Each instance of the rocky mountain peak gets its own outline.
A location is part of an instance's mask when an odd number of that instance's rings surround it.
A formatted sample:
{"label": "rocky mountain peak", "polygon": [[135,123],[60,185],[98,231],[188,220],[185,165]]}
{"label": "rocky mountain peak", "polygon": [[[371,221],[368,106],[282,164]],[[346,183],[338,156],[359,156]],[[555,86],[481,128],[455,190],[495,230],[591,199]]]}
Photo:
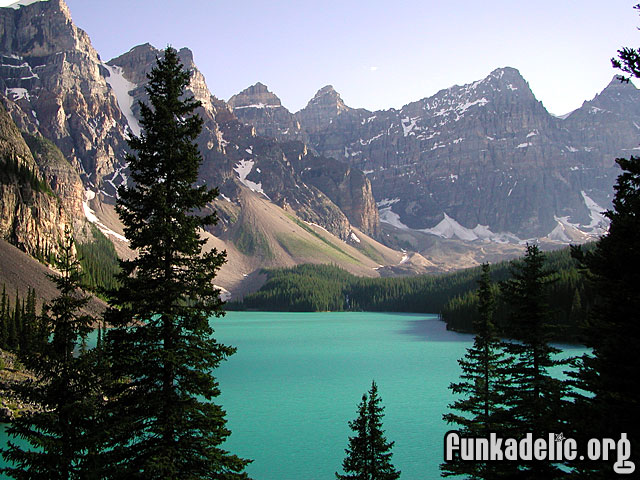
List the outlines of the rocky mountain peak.
{"label": "rocky mountain peak", "polygon": [[64,0],[50,0],[31,2],[27,0],[22,0],[4,8],[0,8],[0,16],[2,20],[0,48],[3,52],[14,53],[24,57],[41,57],[64,52],[81,52],[89,56],[93,59],[97,59],[98,55],[91,45],[88,35],[73,24],[70,11]]}
{"label": "rocky mountain peak", "polygon": [[612,79],[604,89],[591,100],[585,101],[581,107],[573,112],[569,117],[575,121],[584,116],[610,116],[614,114],[619,117],[623,118],[631,116],[636,116],[640,114],[640,92],[633,83],[629,82],[621,81],[618,75],[614,75]]}
{"label": "rocky mountain peak", "polygon": [[[107,62],[108,66],[120,68],[123,78],[132,84],[130,94],[134,97],[133,108],[135,114],[138,108],[136,102],[140,100],[145,100],[144,86],[147,81],[147,75],[156,63],[156,59],[163,56],[163,51],[156,48],[148,43],[146,43],[135,47],[123,54]],[[207,112],[213,115],[213,99],[202,74],[197,68],[194,61],[193,52],[188,48],[184,47],[177,51],[179,59],[192,73],[190,88],[196,100],[200,101]]]}
{"label": "rocky mountain peak", "polygon": [[238,93],[229,99],[228,104],[233,108],[256,106],[273,106],[277,107],[281,106],[281,100],[276,95],[269,91],[267,86],[259,82]]}
{"label": "rocky mountain peak", "polygon": [[602,103],[606,104],[610,103],[637,104],[640,100],[640,92],[633,83],[621,80],[619,75],[614,75],[610,82],[601,93],[594,98],[591,103]]}
{"label": "rocky mountain peak", "polygon": [[187,47],[182,47],[178,52],[178,56],[181,60],[185,66],[189,66],[191,69],[194,65],[195,66],[193,54],[192,50],[191,50]]}
{"label": "rocky mountain peak", "polygon": [[122,68],[123,74],[126,79],[132,83],[138,85],[146,82],[147,66],[152,64],[161,52],[148,43],[134,47],[125,53],[108,61],[106,65],[113,66],[117,66]]}
{"label": "rocky mountain peak", "polygon": [[325,128],[335,120],[340,115],[353,109],[346,105],[339,94],[332,85],[327,85],[319,90],[309,102],[306,107],[296,113],[296,115],[303,127],[309,133],[314,133]]}
{"label": "rocky mountain peak", "polygon": [[308,107],[311,105],[318,105],[329,106],[334,107],[340,111],[344,111],[350,108],[345,105],[340,95],[334,88],[332,85],[328,85],[321,88],[314,96],[310,101],[307,106]]}
{"label": "rocky mountain peak", "polygon": [[515,98],[530,100],[536,99],[527,82],[516,68],[509,67],[504,67],[493,70],[486,78],[468,85],[469,88],[485,95],[500,95]]}

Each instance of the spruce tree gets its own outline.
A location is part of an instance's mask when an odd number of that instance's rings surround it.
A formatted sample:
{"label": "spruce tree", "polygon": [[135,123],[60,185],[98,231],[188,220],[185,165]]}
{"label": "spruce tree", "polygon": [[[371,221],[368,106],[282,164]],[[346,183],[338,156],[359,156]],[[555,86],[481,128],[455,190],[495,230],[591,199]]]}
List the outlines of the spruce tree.
{"label": "spruce tree", "polygon": [[209,322],[211,317],[223,315],[219,291],[212,282],[226,255],[214,249],[205,253],[199,230],[216,222],[216,214],[198,215],[218,194],[217,190],[195,185],[202,160],[195,141],[202,128],[202,120],[193,111],[201,104],[184,92],[190,81],[190,74],[179,61],[176,50],[168,47],[148,76],[147,92],[150,104],[140,103],[142,132],[140,137],[130,136],[129,145],[135,153],[127,157],[134,186],[120,188],[116,208],[124,225],[125,234],[138,257],[121,263],[120,285],[111,295],[105,322],[115,327],[107,332],[105,346],[115,381],[110,392],[108,431],[110,436],[104,476],[112,478],[179,479],[219,478],[230,479],[248,478],[243,469],[248,462],[222,449],[221,445],[229,435],[223,409],[212,401],[221,392],[212,371],[236,349],[216,342]]}
{"label": "spruce tree", "polygon": [[24,302],[24,311],[22,314],[22,324],[19,336],[19,350],[21,357],[25,357],[34,353],[39,349],[41,349],[43,344],[46,340],[40,327],[40,322],[36,310],[36,296],[35,289],[28,288],[26,300]]}
{"label": "spruce tree", "polygon": [[[504,352],[505,345],[497,336],[493,320],[495,309],[495,294],[490,275],[490,266],[483,263],[477,291],[478,303],[478,316],[474,322],[475,337],[473,346],[468,349],[464,358],[459,360],[462,371],[461,382],[451,384],[449,388],[458,399],[448,406],[458,413],[447,413],[443,417],[447,423],[458,425],[459,434],[464,437],[479,437],[488,438],[491,431],[504,438],[505,408],[509,387],[506,382],[506,372],[514,360]],[[508,478],[508,464],[493,462],[477,462],[463,461],[458,457],[452,461],[440,465],[444,477],[455,475],[467,475],[473,479],[485,479]]]}
{"label": "spruce tree", "polygon": [[[615,186],[613,209],[606,212],[605,216],[611,221],[608,233],[597,242],[595,250],[585,253],[580,248],[574,248],[574,255],[586,269],[588,279],[595,293],[594,305],[586,325],[585,342],[593,351],[581,359],[576,387],[587,392],[577,391],[575,419],[579,426],[577,434],[592,437],[620,439],[622,433],[626,432],[631,443],[631,460],[640,469],[639,438],[637,427],[640,423],[640,404],[637,393],[637,376],[640,369],[640,359],[637,352],[640,339],[640,324],[637,319],[640,308],[640,296],[637,289],[640,284],[640,254],[637,235],[640,230],[640,156],[627,159],[620,158],[616,160],[622,171]],[[578,465],[580,470],[588,470],[590,478],[608,478],[613,475],[612,462],[598,464],[590,463]]]}
{"label": "spruce tree", "polygon": [[[17,352],[19,344],[19,332],[18,328],[19,316],[19,312],[17,308],[11,309],[10,301],[7,297],[7,311],[6,315],[7,327],[7,333],[6,348],[11,351]],[[16,290],[15,304],[19,304],[18,293]]]}
{"label": "spruce tree", "polygon": [[[514,434],[529,432],[533,434],[533,438],[545,437],[551,433],[560,433],[565,429],[564,410],[567,387],[562,381],[552,376],[549,370],[553,367],[567,364],[566,360],[559,360],[555,357],[561,351],[550,345],[552,313],[548,304],[548,289],[553,280],[553,272],[547,271],[544,266],[545,257],[537,245],[527,245],[525,256],[522,260],[512,262],[511,278],[502,284],[502,294],[510,310],[510,334],[518,341],[507,344],[507,350],[515,359],[508,371],[509,393],[508,411],[505,426],[510,427]],[[523,465],[518,475],[511,478],[549,479],[559,478],[563,473],[551,462],[534,461]]]}
{"label": "spruce tree", "polygon": [[10,349],[16,352],[20,351],[19,350],[20,344],[20,334],[22,330],[22,321],[21,314],[22,312],[20,299],[18,289],[16,288],[14,303],[14,309],[12,317],[12,321],[10,325]]}
{"label": "spruce tree", "polygon": [[358,417],[354,420],[349,422],[349,426],[355,433],[354,437],[349,437],[349,445],[345,450],[346,456],[342,463],[344,474],[335,473],[337,480],[395,480],[399,478],[401,472],[396,470],[391,462],[393,442],[387,442],[382,427],[382,422],[384,407],[381,406],[381,399],[378,395],[376,382],[374,380],[368,394],[364,394],[361,402],[358,406]]}
{"label": "spruce tree", "polygon": [[2,293],[0,297],[0,349],[7,349],[7,342],[9,334],[8,327],[8,300],[6,292],[6,286],[4,283],[3,286]]}
{"label": "spruce tree", "polygon": [[69,479],[90,478],[86,469],[90,448],[88,433],[95,423],[97,393],[90,356],[75,354],[80,341],[91,329],[92,318],[80,312],[89,300],[81,291],[81,278],[78,268],[79,264],[73,255],[73,241],[68,231],[60,251],[60,257],[58,261],[59,275],[50,275],[60,294],[44,308],[42,321],[50,327],[51,337],[42,348],[22,355],[25,365],[36,378],[15,386],[15,393],[25,401],[39,407],[36,412],[18,417],[8,429],[8,435],[28,441],[26,448],[9,441],[9,448],[2,452],[5,459],[14,465],[4,470],[11,477],[21,479]]}

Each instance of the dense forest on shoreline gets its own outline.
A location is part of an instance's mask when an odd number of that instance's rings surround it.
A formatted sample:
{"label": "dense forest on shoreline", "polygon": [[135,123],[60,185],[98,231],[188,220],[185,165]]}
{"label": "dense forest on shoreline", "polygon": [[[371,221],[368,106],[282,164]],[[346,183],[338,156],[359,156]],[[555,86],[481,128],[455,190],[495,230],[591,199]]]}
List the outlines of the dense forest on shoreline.
{"label": "dense forest on shoreline", "polygon": [[[355,276],[334,265],[313,265],[307,264],[289,268],[265,269],[267,281],[259,291],[248,295],[241,301],[227,303],[227,310],[306,311],[383,311],[429,313],[439,314],[449,329],[471,333],[474,320],[477,315],[477,284],[482,268],[477,267],[440,275],[424,275],[409,277],[368,278]],[[579,336],[579,320],[586,318],[590,307],[589,299],[593,296],[587,292],[587,287],[569,248],[545,253],[545,265],[553,279],[549,296],[554,317],[552,323],[556,328],[555,337],[566,340],[577,340]],[[505,261],[491,265],[491,276],[497,295],[499,290],[498,283],[507,280],[510,275],[511,262]],[[498,294],[496,321],[501,331],[508,332],[506,309]],[[583,249],[591,251],[592,245],[588,244]]]}

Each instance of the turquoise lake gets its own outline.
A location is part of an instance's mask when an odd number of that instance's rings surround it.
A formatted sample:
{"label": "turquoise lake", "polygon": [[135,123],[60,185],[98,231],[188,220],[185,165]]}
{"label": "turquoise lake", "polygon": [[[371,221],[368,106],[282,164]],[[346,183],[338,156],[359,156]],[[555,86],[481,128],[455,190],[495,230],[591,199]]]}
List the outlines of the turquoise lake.
{"label": "turquoise lake", "polygon": [[[228,427],[233,431],[225,446],[231,452],[255,461],[246,469],[254,480],[331,480],[341,465],[349,434],[348,421],[355,418],[357,404],[375,378],[385,409],[384,426],[388,440],[395,441],[392,461],[405,480],[433,479],[440,478],[438,466],[443,457],[443,436],[449,428],[441,418],[451,400],[448,385],[457,380],[460,372],[457,361],[472,343],[472,335],[448,332],[434,314],[229,312],[224,318],[214,320],[217,340],[239,348],[216,372],[222,394],[217,400],[227,411]],[[561,346],[569,354],[582,354],[585,348],[577,346]],[[7,444],[3,428],[0,432],[0,444]]]}

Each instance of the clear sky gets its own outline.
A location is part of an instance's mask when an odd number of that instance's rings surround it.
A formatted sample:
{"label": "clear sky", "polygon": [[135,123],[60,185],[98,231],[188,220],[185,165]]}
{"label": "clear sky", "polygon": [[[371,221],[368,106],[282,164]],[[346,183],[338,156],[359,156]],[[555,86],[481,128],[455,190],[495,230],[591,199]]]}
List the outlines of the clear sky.
{"label": "clear sky", "polygon": [[564,114],[578,107],[604,88],[615,74],[609,60],[621,46],[640,46],[640,15],[631,7],[640,0],[484,0],[325,0],[319,1],[291,0],[66,0],[76,24],[87,32],[103,60],[107,61],[137,45],[148,42],[161,49],[169,44],[177,48],[189,47],[213,94],[224,99],[259,81],[265,83],[291,111],[298,111],[323,85],[332,84],[349,106],[373,109],[396,107],[434,94],[441,89],[481,79],[495,68],[509,66],[519,69],[537,97],[554,114]]}

